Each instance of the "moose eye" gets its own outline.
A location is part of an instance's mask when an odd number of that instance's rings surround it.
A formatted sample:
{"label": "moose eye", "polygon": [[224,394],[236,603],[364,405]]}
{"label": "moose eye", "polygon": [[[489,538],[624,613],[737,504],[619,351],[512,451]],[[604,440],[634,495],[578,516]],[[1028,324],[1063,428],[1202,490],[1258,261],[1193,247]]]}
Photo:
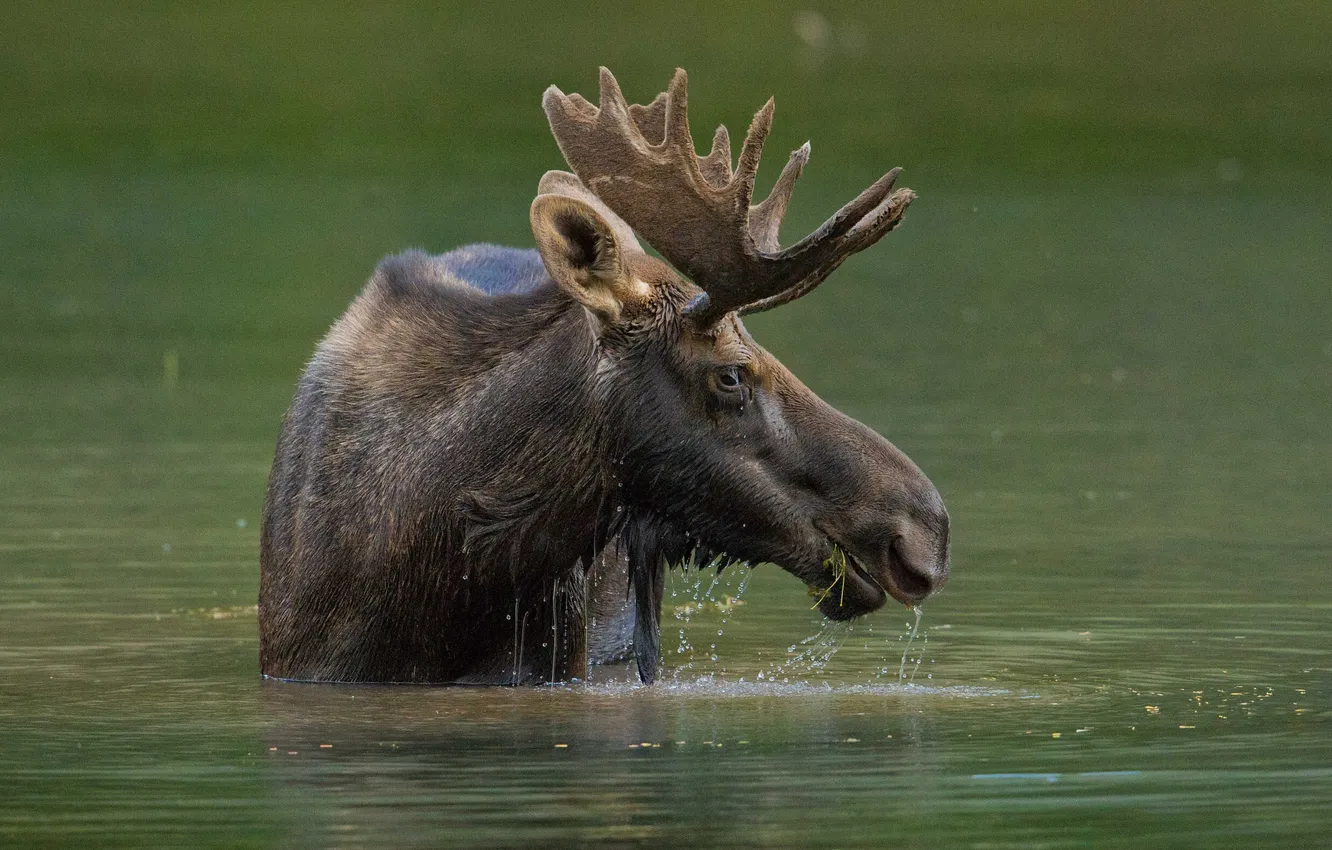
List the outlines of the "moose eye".
{"label": "moose eye", "polygon": [[743,385],[739,369],[733,366],[727,366],[719,370],[717,374],[717,383],[720,388],[724,390],[733,391],[739,389]]}

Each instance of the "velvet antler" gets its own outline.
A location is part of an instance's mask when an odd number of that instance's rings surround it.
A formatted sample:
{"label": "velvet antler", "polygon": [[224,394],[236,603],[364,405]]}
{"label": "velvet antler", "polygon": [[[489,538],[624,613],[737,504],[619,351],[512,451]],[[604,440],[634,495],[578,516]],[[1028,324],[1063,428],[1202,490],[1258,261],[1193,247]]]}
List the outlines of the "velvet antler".
{"label": "velvet antler", "polygon": [[707,328],[731,310],[749,313],[770,309],[795,299],[816,287],[848,256],[868,247],[898,225],[915,194],[909,189],[892,190],[900,169],[893,169],[832,216],[813,233],[787,249],[780,249],[778,231],[795,183],[810,155],[809,143],[794,151],[767,199],[751,207],[755,176],[775,107],[771,98],[753,119],[733,172],[727,128],[718,127],[709,155],[697,157],[687,118],[687,76],[678,68],[667,90],[646,106],[628,106],[612,73],[601,67],[599,107],[577,94],[566,95],[553,85],[543,95],[543,106],[563,156],[583,183],[704,292],[687,307],[687,317],[697,328]]}

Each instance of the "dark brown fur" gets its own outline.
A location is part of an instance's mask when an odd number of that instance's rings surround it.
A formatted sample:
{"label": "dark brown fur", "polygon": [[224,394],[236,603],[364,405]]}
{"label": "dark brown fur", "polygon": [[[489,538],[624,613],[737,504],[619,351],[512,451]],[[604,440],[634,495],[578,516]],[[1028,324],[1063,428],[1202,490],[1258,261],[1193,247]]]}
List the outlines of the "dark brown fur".
{"label": "dark brown fur", "polygon": [[[349,681],[439,681],[549,678],[554,654],[556,679],[582,673],[567,666],[582,644],[583,579],[577,563],[594,555],[604,489],[598,434],[579,434],[580,413],[589,403],[586,377],[573,370],[544,369],[542,364],[591,355],[585,312],[548,283],[525,292],[490,296],[449,273],[450,260],[411,253],[389,259],[320,347],[302,379],[284,425],[271,478],[262,541],[262,666],[266,674],[286,678]],[[548,644],[572,642],[567,651],[552,653]],[[579,627],[559,630],[560,619]],[[520,663],[515,642],[526,647]]]}

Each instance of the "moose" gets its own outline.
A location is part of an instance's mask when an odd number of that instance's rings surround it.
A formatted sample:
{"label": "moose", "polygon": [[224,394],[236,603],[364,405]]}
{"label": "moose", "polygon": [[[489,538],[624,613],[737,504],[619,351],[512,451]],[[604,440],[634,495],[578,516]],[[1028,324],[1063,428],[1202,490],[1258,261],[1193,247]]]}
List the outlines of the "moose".
{"label": "moose", "polygon": [[[734,165],[726,127],[718,127],[709,154],[697,156],[689,128],[684,70],[648,105],[627,105],[613,74],[602,68],[599,105],[550,86],[542,103],[555,139],[571,170],[545,173],[530,211],[535,251],[476,244],[436,256],[411,251],[387,258],[316,350],[283,420],[267,490],[261,535],[260,660],[263,675],[284,680],[337,682],[529,684],[586,679],[590,665],[633,659],[643,683],[658,676],[664,572],[681,564],[775,563],[817,593],[822,615],[838,621],[868,614],[891,598],[914,605],[940,588],[949,571],[949,519],[940,495],[920,469],[888,440],[822,401],[748,334],[741,317],[783,305],[812,291],[850,255],[870,247],[899,224],[915,193],[893,185],[900,169],[892,169],[805,238],[783,250],[778,232],[796,181],[810,157],[809,143],[793,152],[766,200],[752,205],[755,177],[774,111],[772,99],[755,115]],[[666,261],[644,252],[639,236]]]}

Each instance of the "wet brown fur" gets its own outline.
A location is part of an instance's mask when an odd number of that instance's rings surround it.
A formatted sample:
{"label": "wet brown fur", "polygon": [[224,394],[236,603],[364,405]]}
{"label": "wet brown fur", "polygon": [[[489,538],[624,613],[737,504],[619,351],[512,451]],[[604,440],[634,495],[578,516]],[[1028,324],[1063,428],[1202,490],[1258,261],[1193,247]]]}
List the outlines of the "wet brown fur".
{"label": "wet brown fur", "polygon": [[[262,668],[276,677],[344,681],[439,681],[549,678],[551,655],[556,655],[555,678],[579,674],[567,658],[579,654],[581,627],[558,634],[559,620],[582,623],[581,558],[591,559],[603,483],[599,478],[597,434],[570,434],[591,391],[583,374],[552,372],[539,388],[526,385],[527,364],[592,353],[586,312],[548,283],[519,294],[489,295],[452,276],[438,259],[411,253],[387,260],[311,360],[284,424],[270,485],[263,536]],[[515,604],[523,660],[509,652]],[[528,570],[531,561],[554,562],[553,569]],[[553,654],[543,643],[568,645],[567,651]]]}

